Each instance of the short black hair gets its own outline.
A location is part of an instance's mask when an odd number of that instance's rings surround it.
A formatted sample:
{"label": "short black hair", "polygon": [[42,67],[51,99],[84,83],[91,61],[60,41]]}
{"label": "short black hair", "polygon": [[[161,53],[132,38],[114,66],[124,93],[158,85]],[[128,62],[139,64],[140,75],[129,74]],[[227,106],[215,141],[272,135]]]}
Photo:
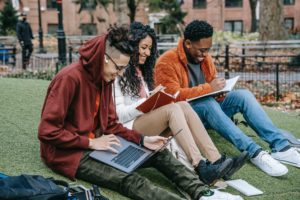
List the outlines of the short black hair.
{"label": "short black hair", "polygon": [[134,48],[130,41],[129,25],[123,24],[125,25],[118,26],[115,24],[110,26],[108,30],[108,39],[110,46],[112,46],[119,50],[122,54],[132,55]]}
{"label": "short black hair", "polygon": [[212,37],[213,33],[213,28],[210,24],[205,21],[198,20],[194,20],[186,26],[184,33],[184,38],[185,40],[189,39],[191,41],[197,41],[203,38],[207,38]]}

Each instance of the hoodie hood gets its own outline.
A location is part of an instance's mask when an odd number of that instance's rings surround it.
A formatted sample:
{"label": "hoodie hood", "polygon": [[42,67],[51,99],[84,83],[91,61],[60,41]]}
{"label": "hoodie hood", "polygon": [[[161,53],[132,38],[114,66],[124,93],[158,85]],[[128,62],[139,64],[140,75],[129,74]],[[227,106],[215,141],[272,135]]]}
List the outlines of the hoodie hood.
{"label": "hoodie hood", "polygon": [[107,36],[107,34],[103,34],[105,35],[98,36],[88,41],[80,47],[79,51],[80,57],[79,61],[83,67],[88,73],[89,75],[89,79],[98,87],[100,87],[102,82],[103,82],[103,72],[105,48]]}

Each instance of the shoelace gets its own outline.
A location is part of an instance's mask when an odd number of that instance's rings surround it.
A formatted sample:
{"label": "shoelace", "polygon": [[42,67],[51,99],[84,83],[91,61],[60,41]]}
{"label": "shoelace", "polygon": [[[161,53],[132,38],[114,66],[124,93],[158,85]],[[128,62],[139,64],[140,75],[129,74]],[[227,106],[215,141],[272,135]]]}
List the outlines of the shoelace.
{"label": "shoelace", "polygon": [[[263,153],[262,151],[262,155],[259,157],[259,162],[266,164],[268,166],[272,169],[274,165],[273,166],[274,162],[274,158],[273,160],[271,156],[270,156],[268,151],[264,151]],[[263,162],[263,158],[264,156],[266,160],[264,161]]]}

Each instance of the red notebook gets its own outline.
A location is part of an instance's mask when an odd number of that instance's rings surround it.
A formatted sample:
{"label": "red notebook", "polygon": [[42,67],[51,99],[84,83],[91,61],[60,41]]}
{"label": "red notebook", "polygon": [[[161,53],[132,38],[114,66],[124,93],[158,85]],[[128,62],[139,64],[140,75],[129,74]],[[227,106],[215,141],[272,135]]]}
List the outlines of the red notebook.
{"label": "red notebook", "polygon": [[143,103],[136,107],[139,110],[144,113],[150,112],[151,111],[162,106],[169,104],[173,102],[176,102],[177,97],[179,93],[179,91],[173,95],[166,93],[162,90],[157,92],[144,101]]}

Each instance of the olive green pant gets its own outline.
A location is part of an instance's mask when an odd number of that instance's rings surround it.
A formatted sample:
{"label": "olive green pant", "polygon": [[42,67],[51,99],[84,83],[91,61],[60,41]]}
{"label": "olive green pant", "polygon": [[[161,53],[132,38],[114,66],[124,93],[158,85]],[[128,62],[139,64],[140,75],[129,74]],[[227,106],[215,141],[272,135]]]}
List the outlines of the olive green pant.
{"label": "olive green pant", "polygon": [[[150,182],[148,179],[140,174],[138,169],[129,174],[97,161],[89,157],[87,151],[82,158],[76,174],[76,178],[116,191],[127,197],[138,200],[175,200],[184,199],[177,195],[159,187]],[[188,169],[182,164],[174,158],[168,150],[163,150],[153,156],[140,167],[153,167],[159,171],[178,187],[189,195],[193,199],[199,199],[202,191],[206,190],[206,186],[201,182],[196,174]]]}

